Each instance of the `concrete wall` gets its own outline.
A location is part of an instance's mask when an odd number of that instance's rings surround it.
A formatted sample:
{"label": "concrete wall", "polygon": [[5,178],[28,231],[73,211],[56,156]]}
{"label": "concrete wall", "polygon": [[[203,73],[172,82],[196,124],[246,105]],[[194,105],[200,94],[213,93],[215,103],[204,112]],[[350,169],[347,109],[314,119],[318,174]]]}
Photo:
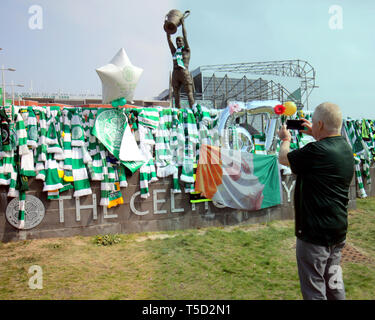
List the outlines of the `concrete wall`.
{"label": "concrete wall", "polygon": [[[100,183],[96,182],[91,185],[93,192],[96,196],[97,219],[95,219],[93,208],[77,210],[78,206],[93,205],[93,196],[87,196],[79,198],[79,204],[72,196],[72,190],[64,192],[62,196],[72,198],[61,200],[47,200],[46,193],[41,191],[43,187],[43,182],[31,179],[29,183],[30,190],[26,193],[40,198],[45,207],[45,216],[41,223],[32,229],[28,230],[18,230],[7,221],[5,214],[8,204],[12,199],[7,197],[8,187],[0,186],[0,240],[4,242],[29,239],[61,237],[80,235],[86,236],[110,233],[129,233],[196,228],[202,227],[260,223],[276,220],[294,219],[293,197],[295,184],[295,175],[282,176],[283,204],[273,207],[256,211],[243,211],[226,208],[219,209],[209,202],[192,205],[189,200],[189,195],[184,193],[171,195],[172,178],[162,179],[150,185],[150,199],[141,199],[137,193],[139,189],[139,175],[137,171],[128,181],[129,187],[121,189],[125,204],[109,209],[105,213],[100,205]],[[356,187],[354,178],[350,191],[350,198],[349,209],[355,209]],[[375,173],[373,167],[371,172]],[[371,186],[367,186],[368,191]]]}

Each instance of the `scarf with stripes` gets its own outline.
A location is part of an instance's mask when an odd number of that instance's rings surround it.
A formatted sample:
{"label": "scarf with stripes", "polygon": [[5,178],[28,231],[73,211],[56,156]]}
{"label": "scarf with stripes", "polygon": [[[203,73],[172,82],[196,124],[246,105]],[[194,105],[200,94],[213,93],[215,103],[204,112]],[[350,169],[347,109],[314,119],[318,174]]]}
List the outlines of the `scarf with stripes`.
{"label": "scarf with stripes", "polygon": [[72,171],[74,187],[74,197],[79,197],[92,194],[89,178],[86,166],[85,164],[90,162],[91,159],[85,149],[85,139],[81,115],[81,108],[76,108],[73,114],[71,122],[71,135],[72,139],[71,143],[72,149]]}

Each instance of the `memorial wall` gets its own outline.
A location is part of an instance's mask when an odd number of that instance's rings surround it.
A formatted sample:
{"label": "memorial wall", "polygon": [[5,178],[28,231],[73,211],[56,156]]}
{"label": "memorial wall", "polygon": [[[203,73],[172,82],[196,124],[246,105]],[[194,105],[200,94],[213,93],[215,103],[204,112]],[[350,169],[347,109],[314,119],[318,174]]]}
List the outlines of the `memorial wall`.
{"label": "memorial wall", "polygon": [[[110,209],[99,206],[100,192],[99,182],[92,183],[93,194],[75,199],[71,190],[57,200],[47,200],[46,194],[42,192],[42,182],[36,180],[30,181],[30,189],[27,193],[27,210],[30,210],[30,219],[28,223],[37,225],[31,229],[18,230],[8,220],[16,222],[18,213],[17,206],[12,205],[12,198],[7,198],[6,187],[0,186],[0,240],[4,242],[31,239],[76,236],[90,236],[111,233],[131,233],[199,228],[203,228],[213,226],[220,227],[243,224],[265,223],[274,220],[294,219],[293,197],[295,182],[295,175],[282,176],[282,187],[283,203],[276,206],[255,211],[249,211],[226,208],[217,208],[212,202],[190,203],[188,194],[183,193],[177,194],[171,193],[172,180],[167,178],[152,184],[150,191],[151,195],[147,200],[140,199],[139,177],[137,173],[128,180],[129,186],[121,191],[125,204]],[[354,178],[350,191],[349,209],[354,209],[356,205],[356,184]],[[373,196],[369,186],[365,186],[369,195]],[[375,168],[371,168],[371,173],[375,174]]]}
{"label": "memorial wall", "polygon": [[[193,109],[147,108],[107,108],[97,109],[46,107],[28,107],[17,109],[13,122],[2,121],[2,148],[0,160],[0,240],[4,242],[28,239],[93,235],[111,233],[128,233],[172,230],[269,222],[274,219],[294,219],[293,197],[296,177],[285,167],[278,165],[277,152],[279,142],[275,140],[275,131],[279,120],[272,108],[231,105],[215,114],[203,106],[195,105]],[[356,171],[350,190],[349,209],[356,208],[356,199],[374,195],[371,185],[371,177],[375,172],[370,166],[374,150],[373,121],[360,122],[344,120],[343,133],[355,151]],[[244,132],[241,117],[248,121],[260,114],[266,116],[260,122],[266,127],[258,127],[259,134],[254,134],[255,126],[252,134]],[[293,132],[291,149],[299,148],[310,142],[304,135]],[[209,162],[202,161],[202,154],[211,158]],[[248,145],[242,143],[245,137],[249,137]],[[369,129],[368,134],[362,132],[365,128]],[[225,132],[232,132],[228,137]],[[231,141],[223,141],[231,137]]]}

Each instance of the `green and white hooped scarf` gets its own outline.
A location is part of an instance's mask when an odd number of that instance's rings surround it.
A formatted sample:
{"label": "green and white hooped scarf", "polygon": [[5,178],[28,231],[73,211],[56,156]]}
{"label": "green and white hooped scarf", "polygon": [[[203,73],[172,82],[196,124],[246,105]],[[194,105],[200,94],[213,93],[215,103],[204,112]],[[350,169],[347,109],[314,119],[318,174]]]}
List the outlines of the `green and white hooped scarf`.
{"label": "green and white hooped scarf", "polygon": [[[104,179],[103,170],[103,161],[100,152],[99,143],[100,143],[95,136],[91,134],[90,129],[89,131],[89,136],[88,153],[89,151],[91,158],[92,156],[92,165],[90,173],[91,177],[91,181],[101,181]],[[89,114],[88,119],[89,129],[94,127],[95,121],[96,110],[92,110]]]}
{"label": "green and white hooped scarf", "polygon": [[34,111],[39,117],[39,121],[37,122],[38,136],[38,145],[36,150],[35,161],[36,164],[35,168],[36,172],[36,179],[39,180],[45,181],[45,177],[46,173],[45,168],[46,155],[47,151],[46,138],[47,131],[46,128],[46,114],[45,108],[39,107],[34,107]]}
{"label": "green and white hooped scarf", "polygon": [[20,229],[24,229],[25,225],[25,215],[26,195],[25,191],[20,191],[19,194],[19,203],[18,222],[18,228]]}
{"label": "green and white hooped scarf", "polygon": [[74,186],[75,191],[74,192],[73,197],[79,197],[92,194],[88,173],[85,164],[93,161],[85,148],[85,139],[83,127],[81,118],[81,114],[80,109],[76,108],[71,121],[71,135],[72,157],[72,171]]}
{"label": "green and white hooped scarf", "polygon": [[367,194],[364,187],[361,170],[360,164],[361,162],[360,158],[358,156],[354,156],[355,164],[355,175],[357,180],[357,184],[360,198],[366,198],[367,196]]}
{"label": "green and white hooped scarf", "polygon": [[37,148],[38,144],[38,138],[39,138],[38,134],[37,123],[37,119],[33,110],[32,107],[29,107],[28,110],[27,129],[27,144],[30,148],[35,149]]}
{"label": "green and white hooped scarf", "polygon": [[40,107],[33,108],[39,112],[39,125],[38,129],[39,131],[38,150],[38,160],[39,162],[43,162],[47,161],[47,125],[46,108]]}
{"label": "green and white hooped scarf", "polygon": [[101,158],[102,160],[102,164],[103,172],[102,170],[103,175],[103,179],[101,182],[101,195],[100,206],[108,206],[109,204],[109,197],[111,192],[114,191],[113,184],[111,184],[109,177],[109,172],[108,167],[109,165],[106,159],[107,157],[108,152],[104,145],[101,142],[99,145]]}
{"label": "green and white hooped scarf", "polygon": [[150,196],[148,187],[150,183],[158,181],[153,155],[153,149],[155,144],[155,139],[154,135],[159,125],[160,117],[158,109],[154,108],[144,108],[138,115],[138,129],[140,140],[140,145],[139,145],[141,152],[146,160],[146,161],[140,168],[140,184],[141,198],[147,199]]}
{"label": "green and white hooped scarf", "polygon": [[186,69],[183,61],[182,50],[185,48],[183,47],[179,48],[178,47],[173,57],[174,60],[176,60],[178,66],[184,69]]}
{"label": "green and white hooped scarf", "polygon": [[64,181],[67,182],[73,182],[72,167],[72,156],[71,135],[71,121],[72,113],[69,111],[65,109],[64,111],[63,109],[63,145],[65,158],[64,161]]}
{"label": "green and white hooped scarf", "polygon": [[176,167],[172,160],[172,153],[170,147],[170,139],[172,123],[172,109],[168,108],[169,109],[159,108],[159,114],[160,118],[159,125],[155,133],[155,163],[157,167],[157,176],[163,178],[172,175],[176,172]]}

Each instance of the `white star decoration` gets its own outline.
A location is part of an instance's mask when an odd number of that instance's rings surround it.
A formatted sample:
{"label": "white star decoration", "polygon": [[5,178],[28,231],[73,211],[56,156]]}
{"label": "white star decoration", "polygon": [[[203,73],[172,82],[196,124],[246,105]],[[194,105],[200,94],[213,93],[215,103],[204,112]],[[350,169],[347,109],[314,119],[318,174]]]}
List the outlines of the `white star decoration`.
{"label": "white star decoration", "polygon": [[128,101],[133,101],[134,92],[140,77],[143,71],[143,69],[132,65],[123,47],[119,51],[109,63],[95,70],[102,81],[102,97],[103,103],[109,103],[114,100],[124,97]]}

